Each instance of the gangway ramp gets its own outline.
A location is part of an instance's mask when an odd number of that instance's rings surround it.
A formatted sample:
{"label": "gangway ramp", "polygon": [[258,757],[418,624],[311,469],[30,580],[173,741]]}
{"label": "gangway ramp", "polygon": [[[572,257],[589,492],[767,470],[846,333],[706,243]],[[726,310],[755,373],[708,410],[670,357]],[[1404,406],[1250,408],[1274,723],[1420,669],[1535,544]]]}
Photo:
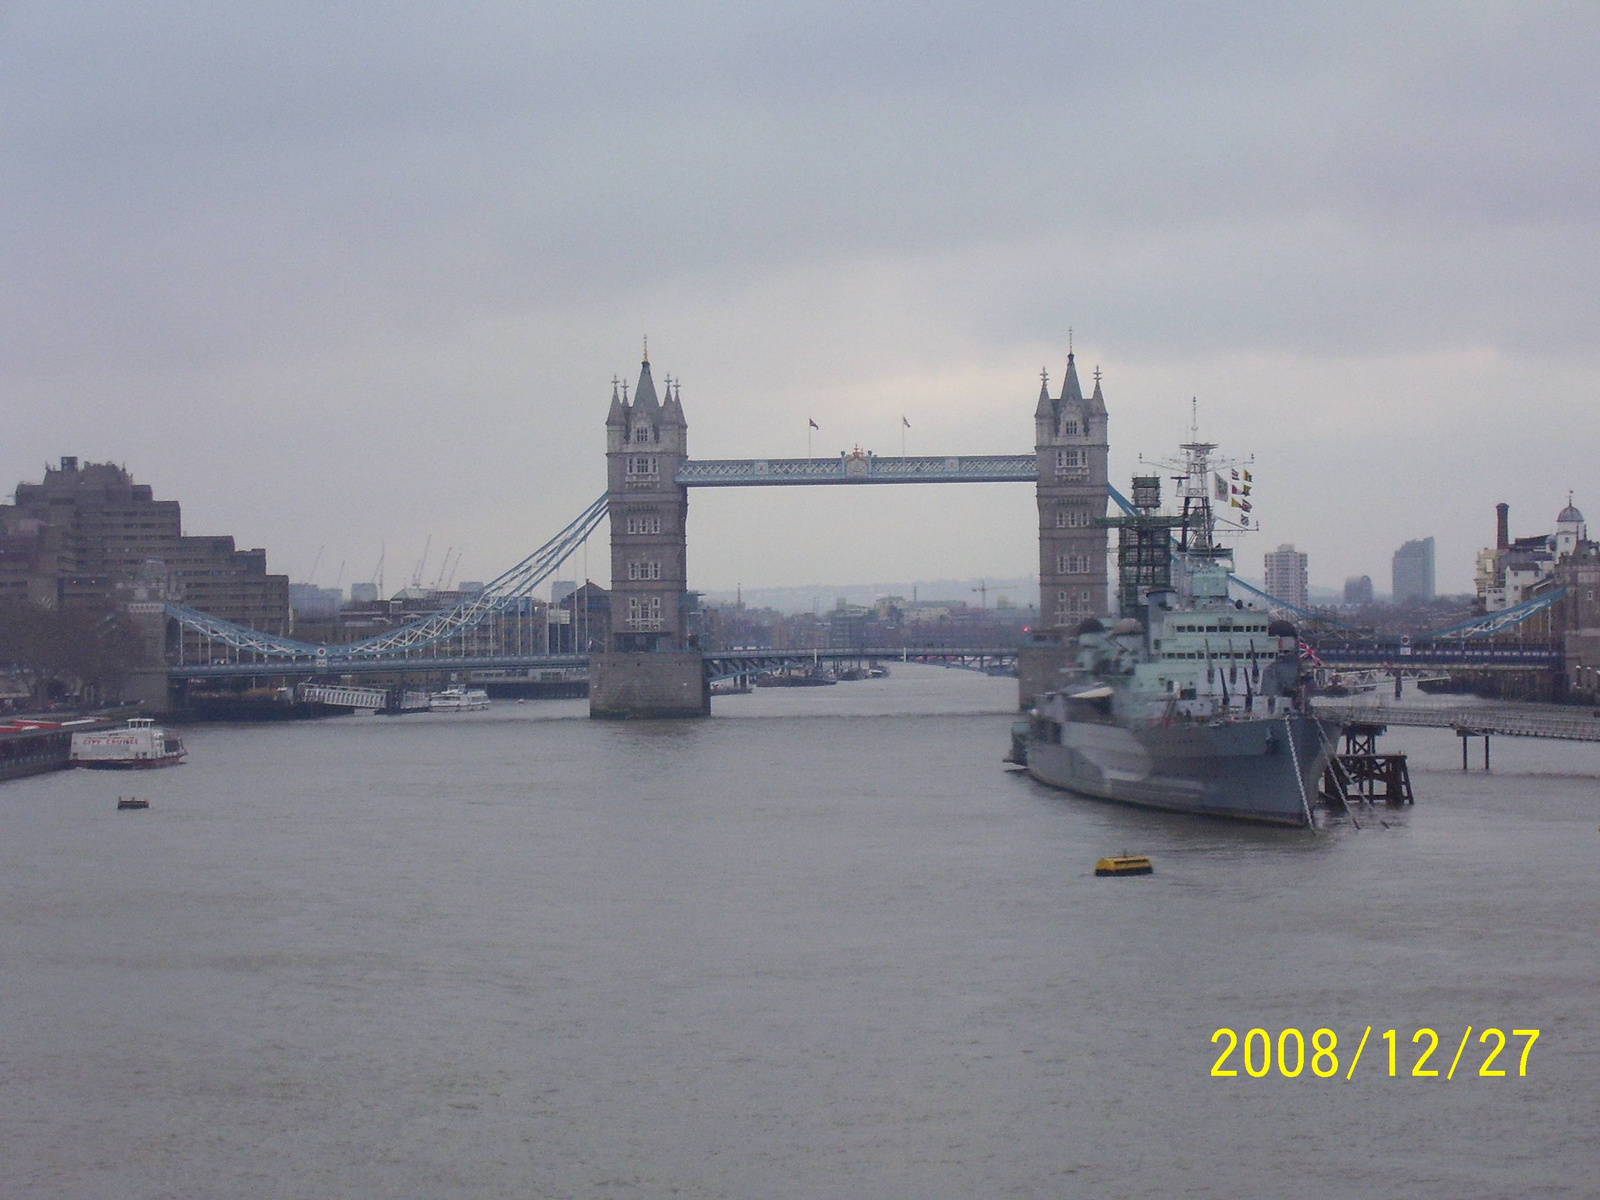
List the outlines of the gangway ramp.
{"label": "gangway ramp", "polygon": [[301,701],[376,711],[385,708],[389,701],[388,689],[345,685],[315,684],[301,684],[296,689],[296,698]]}

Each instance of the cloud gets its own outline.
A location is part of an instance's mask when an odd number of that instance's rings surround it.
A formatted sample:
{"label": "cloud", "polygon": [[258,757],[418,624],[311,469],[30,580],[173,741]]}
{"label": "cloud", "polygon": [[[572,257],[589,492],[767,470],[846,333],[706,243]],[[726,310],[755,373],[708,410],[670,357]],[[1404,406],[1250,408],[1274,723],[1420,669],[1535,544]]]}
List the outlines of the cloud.
{"label": "cloud", "polygon": [[[0,396],[19,414],[0,454],[0,471],[24,480],[58,452],[118,458],[211,531],[235,531],[291,564],[336,541],[363,559],[378,545],[460,540],[483,557],[463,569],[490,576],[562,525],[599,487],[599,429],[613,371],[632,371],[639,334],[652,332],[663,369],[682,376],[696,453],[775,453],[812,414],[834,433],[870,442],[908,406],[926,449],[1024,449],[1039,365],[1059,376],[1068,325],[1087,358],[1106,365],[1120,460],[1168,435],[1185,397],[1199,393],[1245,446],[1338,464],[1297,478],[1349,478],[1371,504],[1360,538],[1323,533],[1328,506],[1315,490],[1281,494],[1271,521],[1314,551],[1313,581],[1370,572],[1404,536],[1439,534],[1441,582],[1465,587],[1478,514],[1450,507],[1464,470],[1553,504],[1595,449],[1572,418],[1597,390],[1591,330],[1600,108],[1591,79],[1600,21],[1587,5],[1392,7],[937,5],[916,6],[397,6],[11,5],[0,18],[0,305]],[[838,577],[823,546],[779,559],[726,514],[694,528],[744,582]],[[1020,574],[1034,568],[1026,540],[989,538],[1013,505],[960,492],[972,562],[937,573]],[[1442,503],[1427,530],[1401,518],[1425,494]],[[1503,427],[1508,404],[1566,432]],[[922,576],[923,545],[891,573]]]}

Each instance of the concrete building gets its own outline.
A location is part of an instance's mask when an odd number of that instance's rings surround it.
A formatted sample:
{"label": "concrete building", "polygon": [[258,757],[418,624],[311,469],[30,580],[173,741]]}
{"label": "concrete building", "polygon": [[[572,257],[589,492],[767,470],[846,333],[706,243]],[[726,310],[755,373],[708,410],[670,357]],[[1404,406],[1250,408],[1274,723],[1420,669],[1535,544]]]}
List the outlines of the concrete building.
{"label": "concrete building", "polygon": [[231,537],[183,535],[178,501],[156,500],[149,485],[135,484],[126,469],[109,463],[82,463],[70,455],[48,470],[42,483],[19,483],[11,506],[0,506],[0,594],[57,606],[97,606],[130,600],[178,602],[222,618],[268,632],[283,634],[289,631],[288,577],[267,574],[265,549],[238,550]]}
{"label": "concrete building", "polygon": [[847,649],[868,645],[868,631],[874,614],[872,609],[863,605],[850,604],[843,598],[839,598],[834,609],[828,616],[829,634],[829,646],[838,649]]}
{"label": "concrete building", "polygon": [[1363,575],[1358,577],[1353,576],[1346,579],[1344,586],[1344,604],[1352,606],[1370,606],[1374,600],[1374,591],[1373,582],[1370,576]]}
{"label": "concrete building", "polygon": [[1305,553],[1296,551],[1293,544],[1282,544],[1277,550],[1264,555],[1265,592],[1296,607],[1306,608],[1308,600],[1308,557]]}
{"label": "concrete building", "polygon": [[1431,536],[1406,542],[1393,554],[1392,565],[1393,599],[1395,604],[1432,601],[1435,597],[1435,541]]}
{"label": "concrete building", "polygon": [[321,619],[336,615],[343,605],[344,596],[341,588],[323,588],[307,583],[290,583],[288,589],[290,606],[298,623],[303,618]]}
{"label": "concrete building", "polygon": [[1036,493],[1039,521],[1041,622],[1047,627],[1070,631],[1086,618],[1109,613],[1107,562],[1108,530],[1095,522],[1105,517],[1108,500],[1108,414],[1097,369],[1093,393],[1086,399],[1082,394],[1073,354],[1069,352],[1061,396],[1052,399],[1044,371],[1035,413],[1038,478]]}

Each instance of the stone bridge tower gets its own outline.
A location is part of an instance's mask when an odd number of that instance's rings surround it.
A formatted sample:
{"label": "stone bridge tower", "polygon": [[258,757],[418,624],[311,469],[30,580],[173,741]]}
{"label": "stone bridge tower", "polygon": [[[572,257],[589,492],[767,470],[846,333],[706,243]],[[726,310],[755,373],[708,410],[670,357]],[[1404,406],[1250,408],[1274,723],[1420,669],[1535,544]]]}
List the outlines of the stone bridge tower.
{"label": "stone bridge tower", "polygon": [[646,350],[631,403],[615,383],[606,425],[609,517],[611,537],[611,645],[591,656],[590,709],[592,717],[696,717],[709,714],[709,687],[704,678],[702,655],[687,636],[686,538],[687,490],[676,478],[687,456],[686,423],[677,391],[667,381],[664,400],[657,395]]}
{"label": "stone bridge tower", "polygon": [[665,401],[659,400],[646,354],[631,404],[625,402],[614,387],[607,427],[608,492],[611,536],[612,619],[613,641],[609,651],[685,650],[686,548],[687,489],[675,480],[687,455],[686,426],[680,400],[668,380]]}
{"label": "stone bridge tower", "polygon": [[1082,395],[1073,354],[1069,352],[1061,397],[1052,400],[1046,378],[1042,383],[1035,414],[1038,467],[1037,496],[1039,519],[1041,625],[1071,633],[1083,619],[1108,613],[1107,528],[1097,523],[1108,514],[1108,416],[1097,369],[1093,394],[1087,399]]}
{"label": "stone bridge tower", "polygon": [[1093,394],[1086,399],[1083,395],[1070,349],[1060,398],[1052,398],[1044,375],[1035,411],[1040,567],[1040,628],[1019,651],[1019,698],[1022,709],[1029,708],[1037,697],[1056,687],[1061,669],[1073,660],[1075,628],[1085,619],[1108,614],[1108,530],[1097,522],[1105,517],[1108,503],[1108,417],[1097,369]]}

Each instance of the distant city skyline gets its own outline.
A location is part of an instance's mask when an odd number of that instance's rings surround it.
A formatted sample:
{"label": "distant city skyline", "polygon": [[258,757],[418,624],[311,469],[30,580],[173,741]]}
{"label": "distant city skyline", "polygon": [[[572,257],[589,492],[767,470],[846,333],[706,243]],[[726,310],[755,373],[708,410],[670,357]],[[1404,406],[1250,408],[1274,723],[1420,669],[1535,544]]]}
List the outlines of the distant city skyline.
{"label": "distant city skyline", "polygon": [[[488,2],[464,21],[455,11],[407,1],[323,14],[311,39],[298,9],[17,5],[7,11],[0,77],[6,120],[0,381],[10,423],[0,448],[0,489],[67,455],[121,463],[164,496],[182,497],[192,532],[233,534],[298,582],[370,580],[382,555],[390,583],[451,549],[462,577],[491,579],[551,536],[604,489],[604,424],[612,377],[636,373],[645,333],[659,373],[680,380],[692,456],[835,455],[858,444],[882,454],[1025,453],[1041,367],[1059,384],[1070,343],[1085,374],[1104,368],[1112,483],[1125,489],[1142,456],[1170,457],[1198,403],[1200,434],[1253,461],[1261,539],[1241,545],[1240,562],[1292,541],[1324,582],[1371,574],[1418,529],[1436,536],[1439,589],[1467,592],[1501,500],[1539,529],[1571,487],[1589,509],[1600,362],[1589,326],[1600,224],[1591,131],[1599,120],[1600,9],[1576,5],[968,9],[888,5],[833,11],[777,6],[695,15],[637,3],[566,9]],[[692,587],[801,584],[819,578],[1014,576],[1039,570],[1034,496],[1023,486],[962,486],[827,494],[829,488],[695,497],[687,548]],[[606,583],[605,550],[592,547],[586,576]]]}

